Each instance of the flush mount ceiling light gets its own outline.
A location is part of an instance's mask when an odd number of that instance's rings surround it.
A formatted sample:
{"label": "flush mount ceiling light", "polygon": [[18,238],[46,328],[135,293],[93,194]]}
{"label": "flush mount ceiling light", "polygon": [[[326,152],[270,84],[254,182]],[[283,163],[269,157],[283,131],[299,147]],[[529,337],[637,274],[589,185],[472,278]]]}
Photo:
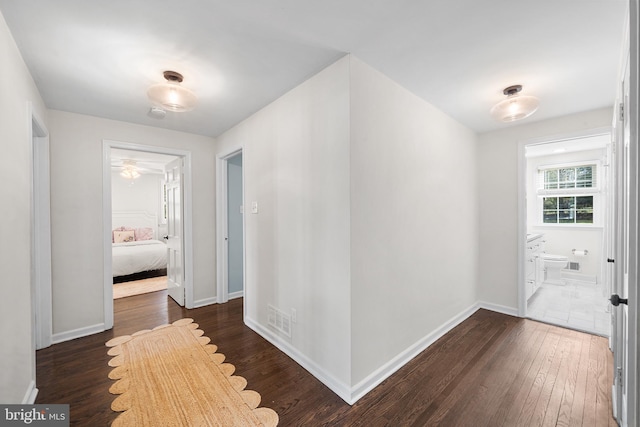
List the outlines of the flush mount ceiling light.
{"label": "flush mount ceiling light", "polygon": [[121,176],[127,179],[133,180],[140,177],[141,175],[138,170],[136,160],[124,160],[123,163],[122,169],[120,173]]}
{"label": "flush mount ceiling light", "polygon": [[525,118],[531,115],[537,110],[539,103],[538,97],[530,96],[525,96],[518,94],[522,89],[522,85],[514,85],[506,88],[503,91],[507,98],[496,104],[490,111],[491,116],[495,119],[502,122],[511,122]]}
{"label": "flush mount ceiling light", "polygon": [[155,106],[159,107],[165,110],[176,112],[184,112],[192,110],[195,106],[197,102],[196,96],[189,90],[179,84],[183,81],[183,77],[180,73],[173,71],[164,71],[163,76],[168,82],[154,85],[148,89],[147,94],[149,98]]}

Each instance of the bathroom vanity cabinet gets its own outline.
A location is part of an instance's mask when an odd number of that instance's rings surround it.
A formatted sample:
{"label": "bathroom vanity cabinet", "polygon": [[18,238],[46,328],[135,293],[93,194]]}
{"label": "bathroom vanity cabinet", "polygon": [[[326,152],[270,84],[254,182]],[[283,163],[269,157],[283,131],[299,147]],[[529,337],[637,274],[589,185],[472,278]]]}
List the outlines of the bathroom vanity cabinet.
{"label": "bathroom vanity cabinet", "polygon": [[539,258],[540,254],[545,253],[545,241],[542,234],[528,234],[527,239],[525,255],[525,281],[526,299],[528,300],[536,291],[540,286],[543,280],[544,271],[540,267],[542,264]]}

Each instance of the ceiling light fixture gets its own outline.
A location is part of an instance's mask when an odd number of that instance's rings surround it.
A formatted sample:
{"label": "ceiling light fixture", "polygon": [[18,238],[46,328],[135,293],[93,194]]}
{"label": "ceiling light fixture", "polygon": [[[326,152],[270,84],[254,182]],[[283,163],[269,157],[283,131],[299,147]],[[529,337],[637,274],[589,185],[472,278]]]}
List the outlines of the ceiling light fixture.
{"label": "ceiling light fixture", "polygon": [[522,85],[514,85],[506,88],[503,91],[507,98],[496,104],[490,111],[491,116],[495,119],[502,122],[511,122],[526,118],[534,113],[538,109],[539,103],[538,97],[530,96],[523,96],[518,93],[522,90]]}
{"label": "ceiling light fixture", "polygon": [[120,173],[121,176],[127,179],[133,180],[139,178],[141,175],[138,170],[136,160],[124,160],[122,169]]}
{"label": "ceiling light fixture", "polygon": [[180,73],[173,71],[164,71],[163,76],[168,82],[154,85],[148,89],[147,94],[150,100],[157,106],[169,111],[178,112],[184,112],[192,110],[195,106],[197,102],[197,97],[188,89],[179,84],[183,81],[183,77]]}

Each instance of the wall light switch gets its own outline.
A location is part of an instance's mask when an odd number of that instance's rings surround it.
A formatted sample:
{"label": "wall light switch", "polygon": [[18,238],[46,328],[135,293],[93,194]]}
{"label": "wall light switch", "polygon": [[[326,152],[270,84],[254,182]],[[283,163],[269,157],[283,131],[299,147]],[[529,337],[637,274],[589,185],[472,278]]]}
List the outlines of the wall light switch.
{"label": "wall light switch", "polygon": [[257,214],[258,212],[258,203],[257,201],[253,201],[251,205],[251,211],[253,214]]}

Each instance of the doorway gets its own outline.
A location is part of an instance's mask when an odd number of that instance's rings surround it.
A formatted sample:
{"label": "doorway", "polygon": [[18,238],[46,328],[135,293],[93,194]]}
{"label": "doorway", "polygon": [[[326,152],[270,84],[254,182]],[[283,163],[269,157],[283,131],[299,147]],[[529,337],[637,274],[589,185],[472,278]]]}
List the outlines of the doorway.
{"label": "doorway", "polygon": [[179,246],[179,250],[173,252],[173,257],[169,256],[171,252],[167,250],[168,260],[167,271],[171,270],[178,279],[173,283],[177,283],[174,290],[175,295],[171,295],[179,305],[183,305],[187,308],[193,308],[192,214],[191,153],[188,151],[114,141],[103,140],[103,208],[104,250],[104,304],[105,329],[113,328],[113,272],[112,255],[114,234],[112,216],[112,190],[111,186],[112,168],[111,150],[125,150],[153,155],[171,156],[180,162],[180,171],[176,173],[172,168],[172,176],[174,180],[174,185],[179,185],[179,190],[172,192],[179,197],[172,199],[174,212],[180,225],[178,233],[178,227],[174,227],[170,233],[160,229],[158,233],[159,237],[167,237]]}
{"label": "doorway", "polygon": [[244,200],[244,179],[243,154],[242,150],[238,149],[217,157],[217,164],[218,190],[217,194],[218,216],[218,274],[217,297],[218,303],[223,303],[234,298],[244,297],[245,245]]}
{"label": "doorway", "polygon": [[228,159],[227,164],[227,226],[228,238],[227,242],[228,262],[228,271],[227,298],[232,299],[242,297],[244,292],[244,280],[243,257],[244,250],[243,225],[243,216],[244,212],[242,182],[242,153],[239,153]]}
{"label": "doorway", "polygon": [[522,269],[524,278],[521,290],[524,315],[529,318],[564,327],[607,337],[611,335],[611,309],[608,298],[611,294],[611,281],[607,274],[606,255],[610,239],[611,212],[608,208],[614,176],[609,173],[613,162],[610,129],[599,129],[584,134],[528,143],[523,147],[524,165],[523,171],[526,238]]}
{"label": "doorway", "polygon": [[50,174],[49,135],[44,123],[30,106],[31,125],[30,129],[32,161],[31,206],[32,236],[31,273],[32,311],[33,315],[32,332],[36,350],[48,347],[52,344],[52,290],[51,253],[50,189]]}
{"label": "doorway", "polygon": [[[111,162],[112,172],[111,177],[112,223],[114,238],[112,253],[113,295],[117,299],[167,289],[167,279],[168,216],[170,205],[168,201],[168,188],[166,175],[171,163],[177,161],[179,157],[163,154],[117,149],[111,149]],[[119,241],[115,241],[116,234]],[[128,237],[130,241],[124,241]]]}

